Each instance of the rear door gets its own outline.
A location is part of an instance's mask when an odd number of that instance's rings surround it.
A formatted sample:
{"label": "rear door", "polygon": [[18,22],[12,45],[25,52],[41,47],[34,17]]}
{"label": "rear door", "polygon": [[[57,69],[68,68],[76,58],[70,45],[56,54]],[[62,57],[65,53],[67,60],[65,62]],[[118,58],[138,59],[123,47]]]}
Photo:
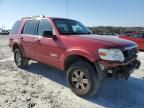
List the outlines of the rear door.
{"label": "rear door", "polygon": [[20,41],[22,46],[24,50],[24,52],[26,56],[27,57],[33,59],[34,59],[34,44],[33,46],[34,42],[34,38],[36,35],[36,27],[38,23],[38,21],[36,20],[28,20],[25,24],[23,28],[23,30],[20,37]]}

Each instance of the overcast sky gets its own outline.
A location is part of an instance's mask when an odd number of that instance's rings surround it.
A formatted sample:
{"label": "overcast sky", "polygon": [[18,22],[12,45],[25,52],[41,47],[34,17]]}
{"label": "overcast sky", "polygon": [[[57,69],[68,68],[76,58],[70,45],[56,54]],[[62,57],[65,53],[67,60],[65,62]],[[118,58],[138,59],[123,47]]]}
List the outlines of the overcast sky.
{"label": "overcast sky", "polygon": [[[88,26],[97,26],[101,25],[106,26],[144,26],[144,0],[68,0],[68,17],[72,19],[78,20]],[[67,15],[66,0],[0,0],[0,28],[4,23],[6,26],[6,28],[11,28],[11,27],[16,20],[19,19],[24,16],[43,15],[57,17],[67,17]]]}

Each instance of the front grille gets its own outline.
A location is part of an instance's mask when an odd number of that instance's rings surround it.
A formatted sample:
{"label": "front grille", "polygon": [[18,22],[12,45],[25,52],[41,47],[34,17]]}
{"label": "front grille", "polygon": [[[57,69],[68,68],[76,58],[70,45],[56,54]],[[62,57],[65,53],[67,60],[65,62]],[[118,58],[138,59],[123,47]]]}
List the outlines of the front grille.
{"label": "front grille", "polygon": [[137,52],[138,52],[137,48],[133,48],[125,50],[124,49],[123,53],[126,60],[137,56]]}

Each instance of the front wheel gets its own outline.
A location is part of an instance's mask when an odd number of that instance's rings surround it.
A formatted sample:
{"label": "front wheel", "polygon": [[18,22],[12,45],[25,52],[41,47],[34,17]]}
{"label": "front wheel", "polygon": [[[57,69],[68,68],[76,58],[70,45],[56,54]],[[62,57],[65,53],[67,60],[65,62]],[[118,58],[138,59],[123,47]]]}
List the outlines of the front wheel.
{"label": "front wheel", "polygon": [[95,94],[96,92],[97,91],[98,91],[100,85],[100,81],[98,80],[96,71],[95,70],[91,65],[92,64],[90,64],[86,62],[80,61],[81,62],[77,62],[71,65],[67,72],[67,77],[68,83],[71,89],[76,95],[84,97],[82,96],[91,96]]}
{"label": "front wheel", "polygon": [[16,65],[20,68],[26,68],[28,65],[29,60],[23,56],[23,55],[20,49],[15,49],[14,52],[14,60]]}

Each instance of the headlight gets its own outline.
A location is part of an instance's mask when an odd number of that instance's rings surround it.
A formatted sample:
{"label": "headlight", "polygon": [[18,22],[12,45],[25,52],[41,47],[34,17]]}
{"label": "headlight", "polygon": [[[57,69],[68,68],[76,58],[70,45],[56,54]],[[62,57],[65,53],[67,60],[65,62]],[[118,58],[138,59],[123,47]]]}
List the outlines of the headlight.
{"label": "headlight", "polygon": [[124,56],[121,50],[119,49],[99,49],[98,51],[99,55],[102,60],[116,61],[118,61],[123,62],[124,60]]}

